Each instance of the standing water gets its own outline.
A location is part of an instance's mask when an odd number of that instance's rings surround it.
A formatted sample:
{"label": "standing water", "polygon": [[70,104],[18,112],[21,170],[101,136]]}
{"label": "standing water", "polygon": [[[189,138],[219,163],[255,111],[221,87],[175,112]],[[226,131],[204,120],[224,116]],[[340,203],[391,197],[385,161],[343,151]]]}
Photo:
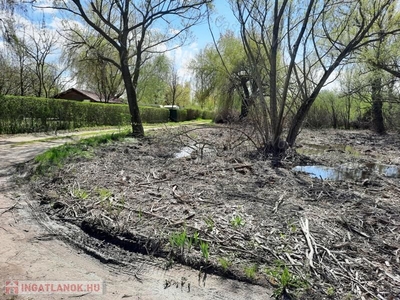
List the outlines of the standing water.
{"label": "standing water", "polygon": [[375,174],[383,175],[384,176],[394,178],[400,178],[400,167],[391,165],[387,165],[374,163],[358,163],[356,164],[352,163],[344,164],[337,167],[315,166],[297,166],[291,170],[301,172],[309,174],[312,178],[319,178],[325,180],[341,181],[342,180],[361,180],[366,179],[370,177]]}

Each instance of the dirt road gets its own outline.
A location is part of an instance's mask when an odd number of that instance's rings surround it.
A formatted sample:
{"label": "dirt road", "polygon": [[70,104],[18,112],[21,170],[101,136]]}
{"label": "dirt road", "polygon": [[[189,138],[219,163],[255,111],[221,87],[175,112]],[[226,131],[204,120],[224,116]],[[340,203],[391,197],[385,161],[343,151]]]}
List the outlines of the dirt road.
{"label": "dirt road", "polygon": [[[94,135],[100,132],[82,132],[71,134],[65,134],[60,136],[38,135],[0,136],[0,289],[0,299],[68,299],[72,298],[87,299],[217,299],[268,299],[272,292],[258,286],[254,286],[209,275],[205,281],[199,279],[199,272],[180,266],[176,266],[169,270],[165,271],[146,257],[138,256],[138,263],[129,270],[125,270],[101,263],[90,256],[56,238],[37,222],[25,196],[11,180],[11,176],[15,174],[15,166],[28,161],[45,150],[83,136]],[[82,292],[71,295],[60,294],[44,295],[6,295],[6,284],[8,280],[31,281],[37,281],[44,284],[50,281],[79,281],[83,283],[90,281],[100,281],[104,283],[105,293],[101,295],[86,294]]]}

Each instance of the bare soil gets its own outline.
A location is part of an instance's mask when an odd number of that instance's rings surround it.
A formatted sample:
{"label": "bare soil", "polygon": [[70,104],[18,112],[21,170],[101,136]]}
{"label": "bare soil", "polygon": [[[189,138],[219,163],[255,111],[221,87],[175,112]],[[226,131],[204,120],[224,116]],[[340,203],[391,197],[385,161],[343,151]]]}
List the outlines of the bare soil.
{"label": "bare soil", "polygon": [[[138,255],[162,269],[167,269],[179,263],[199,270],[199,282],[211,274],[259,285],[280,294],[287,299],[400,299],[400,178],[389,178],[375,172],[368,178],[340,181],[326,181],[291,170],[294,166],[307,164],[333,166],[350,162],[364,163],[371,162],[400,166],[400,138],[398,134],[379,136],[367,131],[303,131],[298,140],[299,155],[292,148],[282,160],[283,168],[272,168],[270,162],[258,155],[248,137],[250,133],[224,126],[164,130],[140,141],[130,139],[95,149],[87,149],[90,158],[73,157],[62,167],[42,177],[33,176],[30,185],[33,210],[38,212],[42,221],[57,237],[74,244],[103,262],[114,265],[118,270],[129,270],[139,281]],[[184,280],[177,282],[165,281],[165,287],[176,284],[184,286],[188,283]],[[186,243],[179,245],[178,238],[187,235]]]}

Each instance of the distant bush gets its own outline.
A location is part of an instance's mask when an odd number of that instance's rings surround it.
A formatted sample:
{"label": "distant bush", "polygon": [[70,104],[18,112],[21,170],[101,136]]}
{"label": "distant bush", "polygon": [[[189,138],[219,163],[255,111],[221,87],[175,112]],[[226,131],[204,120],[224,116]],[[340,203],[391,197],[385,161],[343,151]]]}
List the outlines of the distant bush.
{"label": "distant bush", "polygon": [[201,118],[204,119],[214,119],[215,115],[216,114],[212,111],[210,111],[204,110],[203,112],[202,110]]}
{"label": "distant bush", "polygon": [[331,117],[329,109],[323,106],[319,105],[317,105],[318,103],[317,104],[312,106],[309,112],[306,117],[305,122],[305,127],[315,129],[325,128],[329,128],[332,127]]}
{"label": "distant bush", "polygon": [[188,108],[186,109],[187,113],[186,120],[194,120],[202,117],[202,110],[198,109],[190,108]]}
{"label": "distant bush", "polygon": [[169,109],[170,113],[170,120],[175,122],[179,122],[195,120],[199,118],[206,119],[213,119],[214,117],[214,112],[210,111],[203,110],[195,108],[188,108],[186,109]]}
{"label": "distant bush", "polygon": [[240,112],[238,110],[230,109],[224,109],[226,108],[222,109],[216,114],[214,118],[213,118],[215,123],[234,123],[239,121]]}
{"label": "distant bush", "polygon": [[347,97],[340,97],[336,92],[324,90],[320,93],[317,98],[306,117],[304,125],[306,127],[315,129],[322,128],[338,128],[349,129],[351,125],[351,122],[355,120],[357,115],[356,112],[359,109],[358,104]]}
{"label": "distant bush", "polygon": [[178,110],[177,111],[177,117],[176,121],[178,122],[182,122],[187,120],[187,110],[185,109],[180,109]]}

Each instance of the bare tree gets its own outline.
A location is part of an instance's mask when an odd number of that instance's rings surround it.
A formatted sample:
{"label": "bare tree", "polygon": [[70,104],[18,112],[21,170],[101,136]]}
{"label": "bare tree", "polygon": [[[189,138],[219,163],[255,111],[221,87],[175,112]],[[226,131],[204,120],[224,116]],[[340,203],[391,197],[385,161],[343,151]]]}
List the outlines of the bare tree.
{"label": "bare tree", "polygon": [[[336,75],[342,64],[365,46],[378,40],[384,35],[396,33],[399,28],[394,28],[389,31],[374,30],[374,24],[381,18],[385,16],[390,9],[395,4],[395,0],[381,0],[370,2],[361,0],[349,1],[327,1],[322,0],[292,1],[262,0],[247,1],[231,0],[232,7],[241,27],[241,36],[246,53],[251,65],[251,77],[255,79],[259,88],[253,96],[257,99],[258,125],[265,153],[270,153],[279,160],[280,153],[284,152],[288,146],[293,146],[305,118],[307,114],[322,88]],[[282,138],[285,123],[289,124],[285,139]]]}
{"label": "bare tree", "polygon": [[167,94],[166,104],[170,104],[174,107],[177,103],[178,98],[180,97],[183,91],[180,88],[179,77],[175,64],[174,62],[171,66],[170,70],[168,86],[169,86],[169,90]]}
{"label": "bare tree", "polygon": [[30,62],[29,57],[26,50],[26,37],[24,33],[22,33],[22,37],[18,37],[14,32],[13,34],[8,36],[6,44],[12,55],[12,63],[14,66],[15,72],[17,75],[15,79],[16,83],[18,87],[18,91],[14,90],[14,94],[22,96],[30,95],[32,88],[32,80],[28,80],[31,78],[30,69]]}
{"label": "bare tree", "polygon": [[73,76],[77,81],[78,85],[96,93],[102,101],[107,102],[122,95],[124,91],[122,81],[121,71],[113,64],[107,60],[104,60],[103,57],[110,57],[117,59],[118,55],[115,49],[108,44],[103,37],[92,29],[84,29],[77,26],[73,28],[70,28],[64,36],[65,40],[65,44],[62,56],[73,72]]}
{"label": "bare tree", "polygon": [[165,0],[144,0],[140,1],[120,0],[98,0],[94,1],[80,0],[58,0],[51,8],[62,10],[84,22],[99,33],[118,53],[118,59],[111,57],[100,57],[104,60],[108,61],[117,67],[121,72],[125,87],[130,111],[133,135],[137,137],[143,136],[144,132],[139,110],[136,89],[145,52],[159,52],[162,46],[179,37],[183,43],[188,34],[188,30],[202,19],[205,13],[205,5],[210,4],[213,0],[191,0],[187,1]]}
{"label": "bare tree", "polygon": [[2,95],[13,94],[16,89],[15,81],[16,75],[15,69],[12,63],[12,57],[9,52],[5,48],[0,55],[0,68],[2,71],[0,74],[0,95]]}
{"label": "bare tree", "polygon": [[33,88],[36,96],[39,97],[50,97],[58,92],[58,87],[60,78],[66,69],[61,67],[60,69],[56,64],[49,61],[51,57],[57,51],[57,42],[58,38],[55,32],[47,30],[43,24],[40,28],[33,28],[32,33],[27,34],[27,40],[20,46],[24,47],[27,54],[32,63],[31,66],[32,72],[35,76],[37,82]]}
{"label": "bare tree", "polygon": [[39,97],[49,97],[59,91],[61,77],[65,69],[54,61],[51,61],[52,55],[56,54],[58,37],[55,32],[47,29],[44,23],[30,26],[15,23],[16,25],[12,32],[6,34],[5,45],[10,53],[12,67],[15,71],[13,78],[14,84],[18,86],[18,91],[11,92],[22,96],[31,95]]}

